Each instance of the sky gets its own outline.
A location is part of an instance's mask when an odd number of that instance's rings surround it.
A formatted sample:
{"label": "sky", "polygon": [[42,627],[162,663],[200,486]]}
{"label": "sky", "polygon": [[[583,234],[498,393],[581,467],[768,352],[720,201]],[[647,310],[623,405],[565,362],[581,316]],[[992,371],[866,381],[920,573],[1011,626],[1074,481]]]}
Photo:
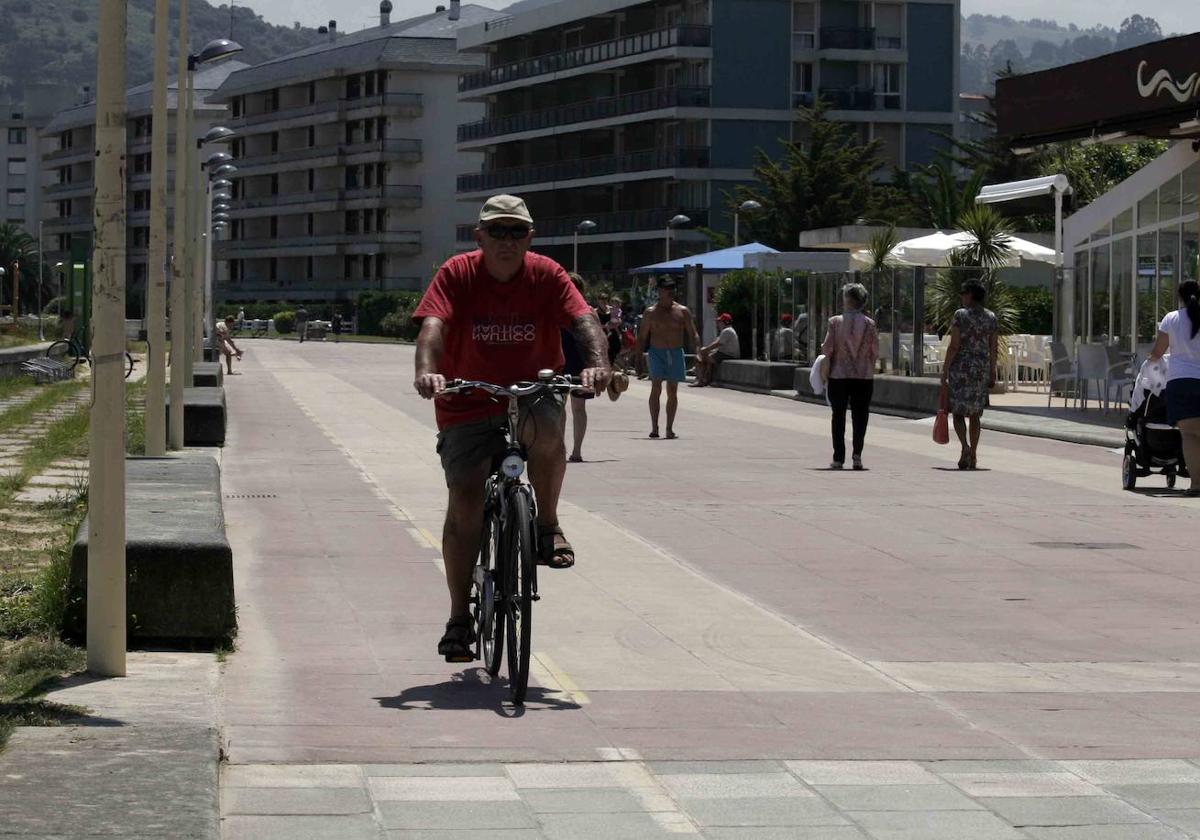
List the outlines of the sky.
{"label": "sky", "polygon": [[[1200,2],[1192,0],[1056,0],[1051,5],[1044,0],[962,0],[963,14],[975,13],[1011,16],[1017,19],[1036,17],[1055,19],[1062,25],[1074,23],[1083,28],[1096,24],[1103,24],[1116,28],[1125,17],[1137,13],[1155,17],[1166,33],[1200,31]],[[378,23],[378,0],[235,0],[237,5],[248,6],[272,23],[290,25],[295,21],[315,27],[335,18],[341,31],[353,31]],[[431,12],[440,3],[446,5],[449,0],[393,0],[393,20]],[[480,0],[482,5],[502,8],[512,0]]]}

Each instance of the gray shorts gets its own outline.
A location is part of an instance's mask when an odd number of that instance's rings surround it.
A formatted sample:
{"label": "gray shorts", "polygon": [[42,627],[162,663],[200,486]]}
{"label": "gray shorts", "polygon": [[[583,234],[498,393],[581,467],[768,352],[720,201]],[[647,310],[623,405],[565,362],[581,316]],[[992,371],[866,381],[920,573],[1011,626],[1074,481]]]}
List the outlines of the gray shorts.
{"label": "gray shorts", "polygon": [[[507,424],[507,415],[496,415],[479,420],[448,427],[438,433],[436,450],[440,457],[448,488],[473,479],[482,467],[490,468],[506,451],[505,429]],[[523,440],[528,444],[541,435],[549,434],[561,439],[563,435],[563,400],[559,397],[545,395],[532,400],[522,400],[520,407],[519,432]]]}

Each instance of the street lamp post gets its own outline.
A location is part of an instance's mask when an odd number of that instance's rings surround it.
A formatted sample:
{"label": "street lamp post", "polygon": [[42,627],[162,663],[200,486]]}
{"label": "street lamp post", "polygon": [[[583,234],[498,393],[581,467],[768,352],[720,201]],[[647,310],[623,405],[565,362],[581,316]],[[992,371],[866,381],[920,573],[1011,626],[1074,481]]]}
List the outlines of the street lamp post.
{"label": "street lamp post", "polygon": [[179,0],[179,15],[176,132],[176,174],[175,178],[172,271],[170,290],[171,351],[170,360],[170,406],[168,422],[169,448],[176,450],[184,448],[184,391],[186,379],[190,377],[190,353],[187,338],[189,318],[187,303],[188,226],[187,193],[191,141],[190,115],[191,111],[188,36],[188,0]]}
{"label": "street lamp post", "polygon": [[674,228],[689,224],[692,220],[684,214],[677,214],[669,220],[666,226],[666,236],[665,240],[666,248],[666,261],[670,262],[671,256],[671,233]]}
{"label": "street lamp post", "polygon": [[37,294],[38,338],[39,341],[44,341],[43,314],[43,276],[45,268],[44,263],[43,232],[43,222],[39,218],[38,227],[38,261]]}
{"label": "street lamp post", "polygon": [[580,222],[575,228],[573,242],[573,271],[578,274],[579,268],[579,261],[578,257],[579,251],[579,234],[589,232],[597,227],[597,223],[589,219]]}
{"label": "street lamp post", "polygon": [[762,205],[758,201],[752,200],[746,200],[740,204],[738,209],[734,214],[734,230],[733,243],[734,247],[740,246],[739,231],[739,217],[741,213],[750,213],[761,209]]}
{"label": "street lamp post", "polygon": [[100,0],[98,17],[95,196],[93,213],[95,229],[93,255],[93,405],[90,416],[89,469],[89,547],[87,561],[87,590],[86,629],[88,670],[100,676],[125,676],[126,670],[125,465],[125,342],[124,329],[126,240],[125,201],[127,0]]}

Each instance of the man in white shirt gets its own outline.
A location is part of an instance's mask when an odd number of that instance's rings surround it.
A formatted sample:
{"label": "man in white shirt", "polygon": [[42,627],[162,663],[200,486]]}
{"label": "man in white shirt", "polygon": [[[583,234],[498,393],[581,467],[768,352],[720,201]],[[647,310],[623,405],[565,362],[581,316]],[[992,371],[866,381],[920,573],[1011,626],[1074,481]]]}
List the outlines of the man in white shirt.
{"label": "man in white shirt", "polygon": [[696,368],[696,379],[692,387],[704,387],[710,385],[718,365],[724,360],[740,358],[740,342],[737,334],[732,325],[732,316],[728,313],[721,313],[717,319],[719,334],[716,340],[698,349]]}

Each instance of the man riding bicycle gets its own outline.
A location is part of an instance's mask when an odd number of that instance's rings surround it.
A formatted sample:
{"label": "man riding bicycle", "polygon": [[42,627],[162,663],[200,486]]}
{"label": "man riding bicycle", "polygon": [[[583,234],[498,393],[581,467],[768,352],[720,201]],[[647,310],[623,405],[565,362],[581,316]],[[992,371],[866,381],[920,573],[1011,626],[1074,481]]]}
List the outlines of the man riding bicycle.
{"label": "man riding bicycle", "polygon": [[[421,396],[429,400],[445,389],[447,379],[486,381],[502,385],[536,380],[540,369],[563,370],[560,329],[569,329],[575,335],[585,360],[581,384],[602,393],[611,374],[607,358],[607,346],[597,318],[561,266],[549,258],[529,252],[534,223],[522,198],[501,195],[490,198],[482,208],[474,237],[480,249],[451,258],[441,267],[412,317],[421,324],[417,341],[415,387]],[[450,661],[471,655],[474,641],[470,597],[473,570],[479,551],[484,512],[484,485],[495,458],[504,454],[505,407],[483,394],[445,396],[436,403],[439,451],[450,495],[443,533],[443,552],[451,604],[450,617],[437,651]],[[553,568],[569,568],[575,563],[574,551],[558,524],[558,500],[566,468],[562,399],[543,397],[521,407],[520,438],[529,455],[529,474],[537,499],[540,562]]]}

